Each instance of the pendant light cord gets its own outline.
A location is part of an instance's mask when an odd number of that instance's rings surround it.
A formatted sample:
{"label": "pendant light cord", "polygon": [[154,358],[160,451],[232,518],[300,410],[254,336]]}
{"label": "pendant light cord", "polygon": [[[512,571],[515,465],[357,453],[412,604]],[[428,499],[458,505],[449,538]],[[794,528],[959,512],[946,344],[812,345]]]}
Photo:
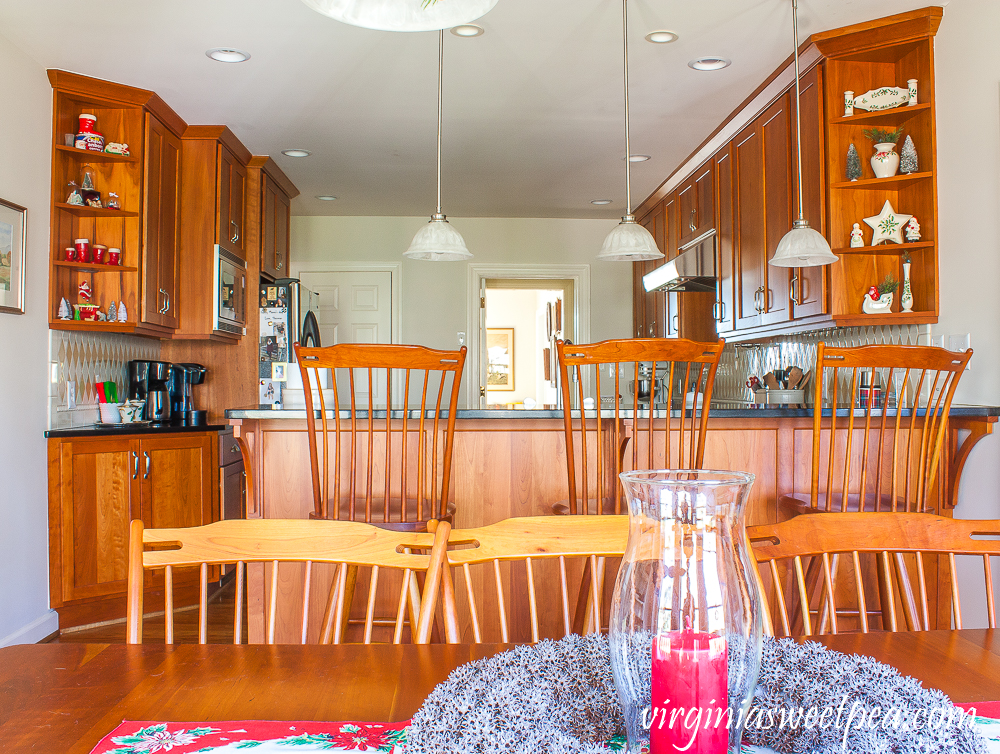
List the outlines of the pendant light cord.
{"label": "pendant light cord", "polygon": [[804,221],[802,167],[801,106],[800,76],[798,51],[799,40],[797,20],[798,0],[792,0],[794,48],[794,65],[796,100],[796,129],[797,151],[798,199],[799,214],[798,218],[800,222]]}
{"label": "pendant light cord", "polygon": [[624,126],[626,153],[626,172],[627,216],[631,216],[630,171],[630,156],[629,117],[629,97],[628,64],[627,21],[627,0],[623,0],[623,47],[624,91],[625,115]]}
{"label": "pendant light cord", "polygon": [[443,81],[443,55],[444,31],[442,28],[439,32],[438,99],[437,122],[437,209],[436,214],[442,214],[441,190],[441,162],[442,140],[441,136],[442,128],[442,118],[443,110],[442,103]]}

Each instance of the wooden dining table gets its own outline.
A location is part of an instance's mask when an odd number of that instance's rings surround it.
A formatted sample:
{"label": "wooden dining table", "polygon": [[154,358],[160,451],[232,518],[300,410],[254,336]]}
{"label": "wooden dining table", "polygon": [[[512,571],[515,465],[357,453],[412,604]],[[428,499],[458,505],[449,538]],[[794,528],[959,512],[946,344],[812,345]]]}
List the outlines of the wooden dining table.
{"label": "wooden dining table", "polygon": [[[312,646],[286,645],[204,645],[40,644],[0,648],[0,753],[31,752],[86,754],[123,720],[188,721],[276,720],[397,722],[411,718],[428,694],[458,666],[510,648],[503,645],[366,645]],[[818,637],[819,642],[838,651],[870,655],[950,695],[955,702],[1000,700],[1000,630],[968,630],[858,634]]]}

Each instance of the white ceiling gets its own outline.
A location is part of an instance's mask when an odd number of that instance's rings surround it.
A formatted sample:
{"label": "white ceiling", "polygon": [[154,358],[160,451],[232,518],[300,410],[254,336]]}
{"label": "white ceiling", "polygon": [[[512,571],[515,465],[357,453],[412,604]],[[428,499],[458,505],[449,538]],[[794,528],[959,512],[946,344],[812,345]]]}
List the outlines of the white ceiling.
{"label": "white ceiling", "polygon": [[[271,154],[303,193],[293,204],[293,214],[422,216],[434,211],[437,33],[383,33],[344,25],[316,13],[295,0],[0,0],[0,32],[45,68],[64,69],[154,90],[191,124],[227,124],[254,154]],[[620,0],[503,0],[478,22],[487,32],[476,39],[445,35],[443,209],[450,217],[617,217],[625,205]],[[633,205],[641,201],[792,51],[790,0],[629,0],[632,152],[653,155],[650,161],[633,165]],[[920,7],[932,0],[800,0],[800,36]],[[221,64],[204,56],[211,47],[237,47],[253,56],[243,64]],[[732,58],[733,66],[719,72],[696,72],[685,63],[706,54]],[[679,42],[655,46],[642,39],[650,30],[676,30]],[[313,151],[307,159],[289,159],[280,152],[296,146]],[[614,204],[595,208],[590,199],[611,198]],[[316,200],[319,194],[337,195],[335,203]]]}

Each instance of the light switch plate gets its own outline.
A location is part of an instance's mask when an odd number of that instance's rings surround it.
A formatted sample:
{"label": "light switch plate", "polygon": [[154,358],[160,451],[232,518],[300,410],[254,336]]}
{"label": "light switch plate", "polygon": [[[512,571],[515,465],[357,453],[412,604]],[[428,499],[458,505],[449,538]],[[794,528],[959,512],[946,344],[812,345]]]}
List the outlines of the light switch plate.
{"label": "light switch plate", "polygon": [[466,345],[466,332],[458,332],[457,334],[458,346],[462,346]]}
{"label": "light switch plate", "polygon": [[67,381],[67,388],[66,392],[67,404],[68,409],[76,409],[76,394],[75,381]]}

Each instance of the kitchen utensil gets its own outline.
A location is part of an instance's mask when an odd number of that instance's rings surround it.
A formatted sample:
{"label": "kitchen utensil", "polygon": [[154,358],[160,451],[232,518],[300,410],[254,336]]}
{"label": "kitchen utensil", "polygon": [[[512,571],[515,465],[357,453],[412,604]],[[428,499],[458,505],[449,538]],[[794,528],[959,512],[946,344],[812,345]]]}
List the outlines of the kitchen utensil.
{"label": "kitchen utensil", "polygon": [[787,389],[795,389],[799,387],[803,377],[802,369],[796,366],[792,366],[787,370],[787,383],[786,385]]}
{"label": "kitchen utensil", "polygon": [[778,380],[773,372],[771,372],[764,375],[764,383],[767,388],[774,390],[781,389]]}

